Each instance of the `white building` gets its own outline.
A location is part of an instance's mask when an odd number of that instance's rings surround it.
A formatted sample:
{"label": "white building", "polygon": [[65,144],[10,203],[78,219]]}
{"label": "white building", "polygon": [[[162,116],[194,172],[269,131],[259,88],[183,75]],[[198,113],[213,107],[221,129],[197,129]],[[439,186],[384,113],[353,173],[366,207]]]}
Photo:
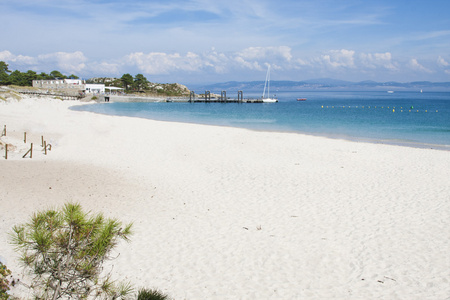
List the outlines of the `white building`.
{"label": "white building", "polygon": [[52,80],[33,80],[32,84],[34,88],[35,87],[39,88],[58,89],[62,89],[71,88],[79,90],[83,90],[85,89],[84,84],[84,80],[76,79],[54,79]]}
{"label": "white building", "polygon": [[85,84],[85,90],[87,94],[104,94],[105,92],[105,85],[103,84]]}

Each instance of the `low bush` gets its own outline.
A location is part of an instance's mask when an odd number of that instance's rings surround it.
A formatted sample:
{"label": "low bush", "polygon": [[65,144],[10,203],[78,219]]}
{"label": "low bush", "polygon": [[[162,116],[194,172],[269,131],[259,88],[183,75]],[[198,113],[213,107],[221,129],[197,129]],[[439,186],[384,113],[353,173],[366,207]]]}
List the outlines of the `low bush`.
{"label": "low bush", "polygon": [[131,224],[123,226],[117,219],[105,219],[101,213],[93,216],[83,211],[80,205],[69,203],[60,210],[49,210],[35,213],[28,223],[14,227],[11,236],[12,243],[16,246],[16,250],[21,254],[20,260],[28,270],[33,279],[30,286],[35,294],[36,299],[59,299],[64,298],[85,299],[91,296],[107,299],[127,299],[134,290],[129,283],[117,284],[112,281],[109,274],[104,275],[102,265],[105,260],[112,259],[110,252],[118,244],[119,240],[128,241],[131,234]]}
{"label": "low bush", "polygon": [[10,288],[11,284],[7,277],[11,275],[11,272],[4,264],[0,262],[0,299],[9,299],[9,295],[7,293]]}
{"label": "low bush", "polygon": [[137,300],[169,300],[168,296],[156,290],[148,289],[147,289],[144,288],[139,290]]}

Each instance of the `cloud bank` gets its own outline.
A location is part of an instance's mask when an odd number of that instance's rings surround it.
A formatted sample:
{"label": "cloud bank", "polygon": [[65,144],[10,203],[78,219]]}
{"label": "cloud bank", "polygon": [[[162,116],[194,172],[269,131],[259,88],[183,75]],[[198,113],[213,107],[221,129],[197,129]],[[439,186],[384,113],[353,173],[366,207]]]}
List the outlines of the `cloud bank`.
{"label": "cloud bank", "polygon": [[[135,74],[140,73],[153,78],[163,77],[168,78],[173,77],[175,81],[181,78],[186,78],[185,82],[198,82],[202,79],[209,78],[223,78],[222,81],[245,80],[240,74],[252,74],[259,79],[270,63],[279,80],[301,80],[322,77],[331,77],[340,78],[344,73],[347,78],[353,74],[356,80],[370,79],[383,76],[387,78],[401,74],[411,74],[420,78],[437,74],[448,73],[449,65],[447,59],[442,56],[437,57],[434,61],[421,62],[416,58],[412,58],[407,61],[396,59],[390,52],[378,53],[365,53],[347,49],[330,50],[319,55],[310,57],[296,56],[290,47],[286,46],[274,47],[250,47],[234,52],[221,52],[213,48],[209,51],[200,53],[190,52],[183,53],[147,52],[134,52],[110,61],[97,61],[89,59],[82,51],[68,52],[58,52],[38,55],[34,57],[4,51],[0,52],[0,60],[7,62],[11,69],[18,69],[24,71],[30,69],[38,72],[49,72],[56,69],[68,75],[74,74],[84,78],[103,76],[120,76],[126,73]],[[405,81],[414,79],[405,77]],[[367,78],[360,78],[362,73]],[[247,78],[248,82],[255,78]]]}

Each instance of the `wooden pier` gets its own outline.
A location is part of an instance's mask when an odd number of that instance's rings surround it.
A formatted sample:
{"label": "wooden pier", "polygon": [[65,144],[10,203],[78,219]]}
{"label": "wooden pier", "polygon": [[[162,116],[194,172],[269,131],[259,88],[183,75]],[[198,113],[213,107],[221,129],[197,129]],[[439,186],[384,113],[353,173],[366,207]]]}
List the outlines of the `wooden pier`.
{"label": "wooden pier", "polygon": [[207,91],[202,95],[196,95],[195,92],[191,91],[189,98],[168,98],[165,102],[179,102],[202,103],[263,103],[262,98],[250,98],[244,99],[242,91],[238,91],[238,98],[233,98],[227,97],[227,91],[221,91],[221,95],[218,97],[211,96],[211,92]]}
{"label": "wooden pier", "polygon": [[250,98],[244,99],[242,91],[238,91],[238,98],[233,98],[227,97],[226,91],[222,91],[220,95],[214,95],[209,91],[205,91],[205,94],[197,94],[193,91],[191,91],[189,96],[175,97],[166,97],[168,98],[160,97],[143,96],[131,95],[113,95],[109,94],[103,95],[99,97],[98,102],[168,102],[181,103],[185,102],[192,103],[263,103],[262,98]]}

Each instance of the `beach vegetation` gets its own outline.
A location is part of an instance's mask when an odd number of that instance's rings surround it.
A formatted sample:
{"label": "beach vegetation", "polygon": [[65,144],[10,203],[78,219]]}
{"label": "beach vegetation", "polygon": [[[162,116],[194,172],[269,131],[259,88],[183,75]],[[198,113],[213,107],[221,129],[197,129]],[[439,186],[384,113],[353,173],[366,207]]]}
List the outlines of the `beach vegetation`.
{"label": "beach vegetation", "polygon": [[140,289],[138,293],[137,300],[167,300],[169,299],[168,296],[157,290],[143,288],[141,289]]}
{"label": "beach vegetation", "polygon": [[11,271],[1,262],[0,263],[0,299],[9,299],[10,297],[8,293],[12,284],[14,284],[7,278],[11,275]]}
{"label": "beach vegetation", "polygon": [[103,263],[107,260],[112,259],[111,251],[121,240],[128,241],[132,233],[132,224],[124,225],[116,219],[105,218],[102,214],[93,215],[84,211],[79,204],[67,203],[60,210],[50,209],[33,214],[28,223],[14,226],[11,235],[11,241],[20,255],[20,260],[32,278],[29,287],[33,289],[36,299],[62,299],[67,298],[84,299],[90,297],[108,299],[125,299],[133,293],[133,289],[130,283],[118,283],[111,279],[111,274],[103,271]]}

